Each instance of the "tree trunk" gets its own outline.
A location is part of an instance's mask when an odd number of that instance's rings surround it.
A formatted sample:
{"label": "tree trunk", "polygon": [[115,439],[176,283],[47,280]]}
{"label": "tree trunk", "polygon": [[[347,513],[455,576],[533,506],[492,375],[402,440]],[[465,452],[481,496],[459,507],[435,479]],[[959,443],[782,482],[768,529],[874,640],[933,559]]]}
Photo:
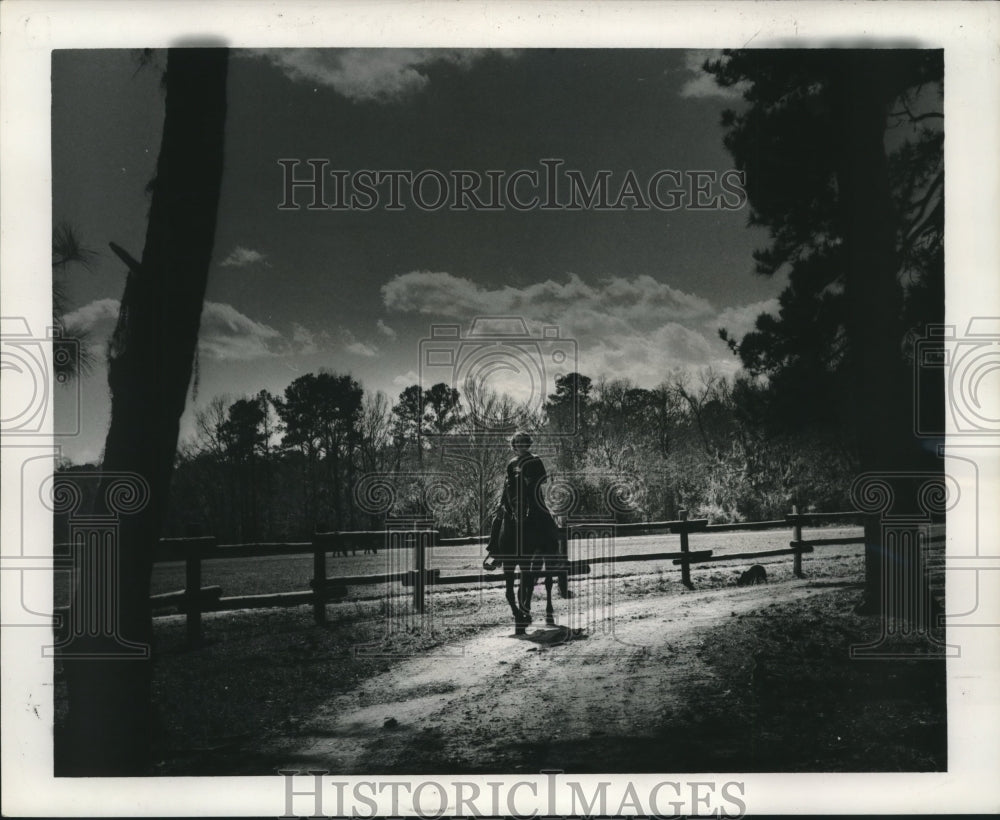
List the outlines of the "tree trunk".
{"label": "tree trunk", "polygon": [[[191,377],[205,289],[213,247],[222,171],[226,101],[227,52],[221,48],[170,49],[167,63],[165,119],[141,265],[128,275],[109,358],[109,383],[111,391],[111,423],[105,444],[104,473],[127,471],[139,475],[149,486],[149,503],[136,513],[120,517],[114,563],[119,580],[116,618],[119,636],[127,642],[152,645],[152,628],[149,601],[152,553],[164,519],[179,430]],[[136,775],[149,771],[152,729],[151,660],[109,658],[67,661],[70,708],[67,751],[68,775]],[[102,483],[102,499],[115,479],[108,474]],[[81,585],[101,581],[81,575]]]}
{"label": "tree trunk", "polygon": [[[847,328],[856,391],[852,399],[861,473],[875,475],[890,499],[880,513],[869,515],[865,525],[866,553],[866,588],[861,610],[873,614],[894,614],[904,599],[917,600],[924,582],[912,546],[885,542],[883,515],[892,507],[892,515],[917,513],[911,476],[919,457],[913,426],[913,394],[901,357],[902,327],[902,288],[898,278],[894,209],[891,197],[887,156],[884,144],[888,106],[892,98],[890,59],[878,51],[854,54],[846,63],[835,90],[836,120],[841,129],[837,176],[840,212],[845,254],[845,295],[848,305]],[[896,601],[887,601],[883,575],[887,566],[907,567],[898,576],[906,579],[906,589],[896,589]]]}

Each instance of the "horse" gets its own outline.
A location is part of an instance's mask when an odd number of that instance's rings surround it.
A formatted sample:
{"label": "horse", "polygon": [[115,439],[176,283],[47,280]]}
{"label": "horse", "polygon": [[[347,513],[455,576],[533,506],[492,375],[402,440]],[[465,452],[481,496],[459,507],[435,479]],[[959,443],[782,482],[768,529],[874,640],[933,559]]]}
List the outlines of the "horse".
{"label": "horse", "polygon": [[[546,625],[555,626],[552,592],[554,580],[558,587],[561,597],[569,599],[568,578],[569,565],[565,540],[557,539],[557,552],[540,550],[526,551],[522,554],[497,556],[504,573],[506,594],[515,622],[515,635],[523,635],[532,620],[530,611],[534,588],[540,576],[544,575],[546,595]],[[516,571],[519,566],[521,571],[521,579],[516,595],[514,588]]]}
{"label": "horse", "polygon": [[[555,625],[551,597],[552,578],[554,574],[560,579],[560,591],[568,597],[566,548],[556,523],[546,505],[541,489],[547,477],[543,461],[530,452],[531,436],[522,430],[511,436],[510,445],[516,456],[506,464],[506,476],[499,506],[493,520],[487,552],[492,556],[487,561],[499,559],[504,571],[507,599],[515,620],[515,634],[523,635],[526,627],[531,621],[530,606],[535,583],[545,567],[547,598],[547,623]],[[521,571],[521,582],[516,596],[514,592],[514,574],[519,566]]]}

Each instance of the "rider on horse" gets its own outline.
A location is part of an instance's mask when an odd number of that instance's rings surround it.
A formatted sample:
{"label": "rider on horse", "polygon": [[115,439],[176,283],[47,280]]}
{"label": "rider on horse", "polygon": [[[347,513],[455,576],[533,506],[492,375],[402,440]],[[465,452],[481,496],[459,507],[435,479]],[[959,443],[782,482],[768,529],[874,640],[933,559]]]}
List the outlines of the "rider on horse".
{"label": "rider on horse", "polygon": [[[559,531],[542,495],[542,485],[547,476],[542,460],[530,452],[531,438],[526,432],[516,432],[511,439],[511,447],[516,455],[507,465],[505,482],[499,505],[493,520],[484,568],[491,571],[502,563],[508,582],[508,597],[519,631],[523,631],[523,625],[530,622],[529,608],[535,577],[546,554],[553,554],[559,552]],[[514,566],[521,565],[522,578],[518,598],[514,600],[513,589]]]}

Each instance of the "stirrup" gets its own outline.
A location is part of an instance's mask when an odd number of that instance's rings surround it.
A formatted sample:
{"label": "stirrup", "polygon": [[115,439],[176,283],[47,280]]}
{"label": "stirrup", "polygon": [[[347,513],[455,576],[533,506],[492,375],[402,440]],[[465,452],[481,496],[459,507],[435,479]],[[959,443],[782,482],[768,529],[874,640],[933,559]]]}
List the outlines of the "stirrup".
{"label": "stirrup", "polygon": [[484,560],[482,564],[483,569],[487,571],[494,571],[498,567],[499,563],[495,557],[488,555]]}

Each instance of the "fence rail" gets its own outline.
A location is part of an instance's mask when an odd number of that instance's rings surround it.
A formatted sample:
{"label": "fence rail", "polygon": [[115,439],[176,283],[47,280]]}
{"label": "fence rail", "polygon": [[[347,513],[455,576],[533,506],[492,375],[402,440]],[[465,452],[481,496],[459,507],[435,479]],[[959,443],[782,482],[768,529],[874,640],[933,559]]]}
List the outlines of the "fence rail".
{"label": "fence rail", "polygon": [[[157,608],[176,607],[185,613],[189,643],[201,643],[203,611],[312,604],[316,624],[326,623],[326,603],[344,598],[350,587],[398,583],[411,590],[414,610],[423,612],[428,588],[434,586],[499,582],[502,578],[479,573],[442,576],[440,569],[427,567],[427,550],[432,547],[466,546],[485,543],[487,537],[439,538],[437,530],[415,527],[411,529],[341,532],[317,532],[310,541],[219,545],[215,537],[161,538],[154,553],[154,562],[185,561],[185,590],[151,596],[151,605]],[[681,583],[692,589],[690,565],[718,561],[737,561],[792,554],[794,575],[802,577],[802,556],[824,546],[864,544],[864,537],[803,539],[802,526],[864,520],[858,512],[800,514],[795,509],[781,520],[713,525],[705,519],[689,519],[683,509],[676,520],[640,523],[596,525],[605,528],[612,526],[615,536],[678,534],[680,550],[630,555],[591,556],[569,562],[568,576],[582,576],[591,572],[591,566],[608,563],[667,561],[681,568]],[[243,558],[312,554],[313,572],[309,590],[224,597],[219,586],[201,586],[202,561],[226,558]],[[331,577],[327,575],[327,554],[360,549],[412,549],[414,569],[391,573]],[[715,555],[712,550],[691,550],[689,536],[693,533],[715,533],[777,529],[791,526],[793,536],[787,548]],[[587,524],[559,528],[564,540],[587,531]],[[73,546],[61,543],[55,549],[69,551]]]}

